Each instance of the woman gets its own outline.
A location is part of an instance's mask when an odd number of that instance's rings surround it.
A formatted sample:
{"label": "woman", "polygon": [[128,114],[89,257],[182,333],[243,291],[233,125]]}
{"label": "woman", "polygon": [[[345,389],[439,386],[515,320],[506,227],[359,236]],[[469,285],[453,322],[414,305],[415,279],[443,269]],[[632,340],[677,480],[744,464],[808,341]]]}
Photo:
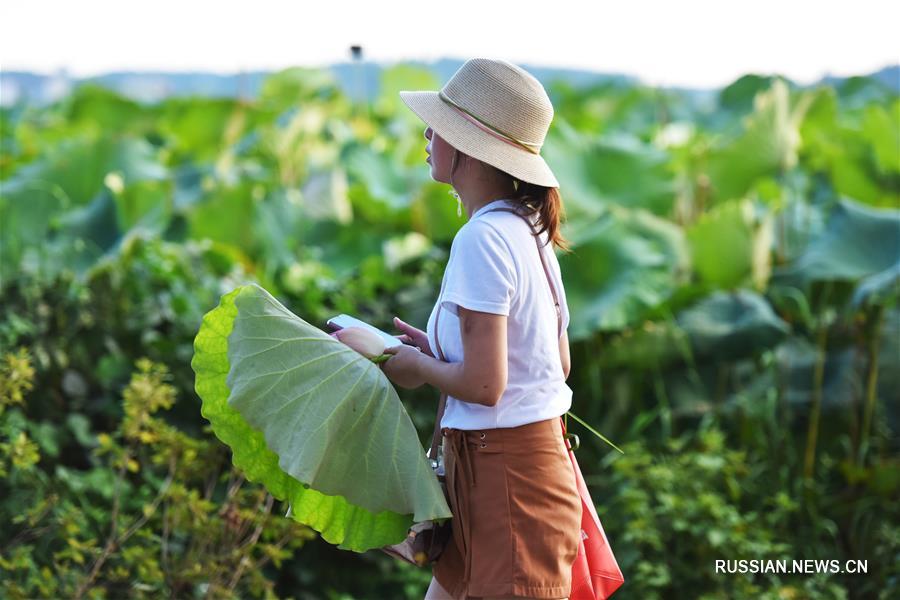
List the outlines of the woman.
{"label": "woman", "polygon": [[[568,313],[558,262],[549,242],[566,248],[558,227],[562,210],[556,179],[538,152],[553,116],[552,104],[540,83],[523,69],[504,61],[474,59],[465,63],[440,92],[400,92],[401,98],[428,126],[425,130],[432,179],[452,185],[457,194],[459,215],[464,206],[469,220],[455,236],[440,295],[424,332],[395,318],[406,345],[386,350],[394,355],[381,367],[394,383],[407,389],[430,383],[449,395],[441,423],[444,459],[453,520],[453,538],[435,565],[426,598],[568,598],[571,584],[571,570],[580,539],[581,504],[558,419],[570,408],[572,391],[565,383],[569,370]],[[539,234],[540,251],[526,220],[501,208],[513,208],[526,215]],[[439,343],[447,362],[435,359]],[[559,300],[557,307],[547,278],[551,280]]]}

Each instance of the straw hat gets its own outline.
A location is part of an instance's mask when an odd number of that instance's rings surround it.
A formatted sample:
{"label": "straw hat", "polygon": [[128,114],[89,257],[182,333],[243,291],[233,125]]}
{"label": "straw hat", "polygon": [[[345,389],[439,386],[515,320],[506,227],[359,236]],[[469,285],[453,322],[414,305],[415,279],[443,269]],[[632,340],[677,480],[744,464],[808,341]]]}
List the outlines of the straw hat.
{"label": "straw hat", "polygon": [[541,83],[524,69],[505,61],[477,58],[465,62],[440,91],[400,91],[403,102],[441,137],[458,150],[495,167],[523,181],[547,187],[559,187],[559,183],[539,153],[554,114],[552,104]]}

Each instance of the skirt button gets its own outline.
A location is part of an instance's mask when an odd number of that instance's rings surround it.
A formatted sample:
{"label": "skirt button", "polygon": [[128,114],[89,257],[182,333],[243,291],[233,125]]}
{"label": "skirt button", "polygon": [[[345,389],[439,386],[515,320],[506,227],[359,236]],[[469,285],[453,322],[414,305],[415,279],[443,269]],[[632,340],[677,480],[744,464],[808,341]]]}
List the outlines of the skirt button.
{"label": "skirt button", "polygon": [[481,440],[482,439],[485,439],[486,435],[483,431],[480,435]]}

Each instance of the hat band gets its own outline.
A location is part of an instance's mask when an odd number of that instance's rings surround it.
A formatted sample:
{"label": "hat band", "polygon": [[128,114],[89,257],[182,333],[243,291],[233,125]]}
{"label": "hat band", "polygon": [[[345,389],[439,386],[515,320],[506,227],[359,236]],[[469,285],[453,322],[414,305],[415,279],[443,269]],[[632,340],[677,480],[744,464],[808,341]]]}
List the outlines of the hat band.
{"label": "hat band", "polygon": [[453,108],[465,118],[482,130],[496,138],[511,145],[517,146],[533,154],[539,154],[539,144],[530,144],[517,139],[494,127],[480,119],[451,100],[442,91],[438,91],[439,97],[447,104]]}

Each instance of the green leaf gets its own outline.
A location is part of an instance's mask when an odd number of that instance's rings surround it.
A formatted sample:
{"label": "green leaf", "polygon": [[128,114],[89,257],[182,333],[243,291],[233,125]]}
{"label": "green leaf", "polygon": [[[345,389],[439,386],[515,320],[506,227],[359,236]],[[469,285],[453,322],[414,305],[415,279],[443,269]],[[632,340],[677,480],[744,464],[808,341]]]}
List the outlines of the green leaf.
{"label": "green leaf", "polygon": [[336,97],[339,93],[334,75],[328,69],[293,67],[269,75],[263,82],[259,95],[259,101],[261,105],[274,110],[292,109],[302,105],[306,102],[317,100],[325,100]]}
{"label": "green leaf", "polygon": [[851,307],[858,308],[868,305],[885,305],[896,301],[900,294],[900,260],[894,266],[862,280],[855,290],[851,300]]}
{"label": "green leaf", "polygon": [[752,112],[754,99],[758,93],[764,92],[771,87],[775,78],[771,76],[762,76],[754,74],[749,74],[740,77],[719,92],[719,105],[723,108],[738,112]]}
{"label": "green leaf", "polygon": [[92,448],[97,446],[97,438],[92,433],[89,419],[84,414],[78,413],[72,413],[66,419],[66,424],[74,436],[78,443],[87,448]]}
{"label": "green leaf", "polygon": [[874,161],[878,169],[885,174],[897,174],[900,170],[900,100],[894,100],[888,109],[880,105],[867,106],[864,113],[863,122],[863,133],[871,144]]}
{"label": "green leaf", "polygon": [[597,215],[604,204],[617,204],[628,208],[640,207],[662,217],[671,212],[675,199],[676,183],[668,164],[670,159],[668,153],[642,141],[636,135],[620,132],[599,136],[583,135],[562,120],[555,127],[542,148],[542,154],[560,181],[560,187],[570,218],[577,219]]}
{"label": "green leaf", "polygon": [[752,355],[766,348],[773,347],[789,333],[790,326],[777,316],[763,297],[749,290],[739,290],[733,294],[716,292],[693,307],[679,313],[677,321],[689,335],[698,355],[705,356],[714,356],[722,360],[731,360]]}
{"label": "green leaf", "polygon": [[[411,204],[413,193],[417,187],[423,183],[424,168],[410,168],[400,165],[394,158],[365,145],[354,145],[347,149],[343,158],[351,185],[357,184],[363,189],[353,191],[364,192],[357,200],[355,208],[364,215],[367,211],[372,220],[385,220],[385,211],[389,214],[406,209]],[[374,201],[378,206],[372,207]]]}
{"label": "green leaf", "polygon": [[212,160],[225,150],[228,138],[238,136],[246,127],[245,111],[237,101],[230,99],[189,97],[191,98],[171,98],[161,105],[162,113],[157,122],[157,126],[166,137],[173,141],[171,150],[197,161]]}
{"label": "green leaf", "polygon": [[689,360],[689,341],[685,332],[672,321],[668,320],[658,321],[647,320],[638,327],[624,330],[621,334],[608,342],[604,350],[596,359],[602,368],[619,369],[631,368],[658,369],[681,359]]}
{"label": "green leaf", "polygon": [[69,135],[73,133],[86,131],[97,132],[139,132],[144,127],[152,124],[152,120],[155,116],[152,108],[145,107],[97,83],[87,81],[76,87],[69,99],[65,121]]}
{"label": "green leaf", "polygon": [[725,200],[742,197],[752,186],[755,180],[761,177],[775,175],[796,165],[801,140],[799,126],[815,95],[809,93],[800,95],[796,103],[792,104],[788,85],[780,79],[776,79],[769,90],[757,94],[754,99],[754,112],[744,119],[744,131],[738,136],[721,140],[710,153],[708,164],[708,174],[718,200]]}
{"label": "green leaf", "polygon": [[[801,154],[811,170],[826,172],[836,193],[873,206],[896,207],[899,201],[896,186],[890,182],[898,171],[897,126],[900,121],[900,102],[884,99],[881,105],[889,107],[860,105],[858,110],[848,111],[846,104],[858,105],[869,101],[867,92],[850,100],[842,95],[840,100],[832,88],[821,88],[814,93],[812,102],[801,126],[802,145]],[[857,91],[874,89],[868,83]],[[871,84],[881,87],[876,81]],[[875,94],[882,95],[883,89]]]}
{"label": "green leaf", "polygon": [[559,259],[564,278],[568,283],[566,293],[571,316],[570,340],[582,339],[599,330],[618,330],[638,323],[653,309],[667,300],[687,276],[689,256],[683,233],[678,226],[642,210],[629,211],[612,205],[606,214],[571,234],[573,253],[561,255]]}
{"label": "green leaf", "polygon": [[583,426],[587,428],[590,432],[622,454],[626,454],[621,449],[612,442],[589,425],[583,420],[570,411],[569,410],[566,414],[570,416]]}
{"label": "green leaf", "polygon": [[824,281],[855,281],[893,267],[897,264],[900,256],[900,210],[875,209],[844,199],[837,203],[829,216],[825,230],[810,242],[804,253],[795,261],[777,273],[777,278],[801,282]]}
{"label": "green leaf", "polygon": [[234,186],[221,185],[216,187],[207,193],[203,201],[192,207],[187,216],[191,238],[199,240],[207,238],[217,242],[232,244],[245,249],[255,248],[255,237],[253,227],[256,202],[254,198],[251,182],[242,181]]}
{"label": "green leaf", "polygon": [[202,401],[201,414],[210,421],[217,437],[232,448],[234,464],[245,472],[248,480],[262,483],[274,497],[291,503],[291,517],[319,531],[328,542],[359,552],[402,541],[411,523],[452,516],[409,417],[389,381],[376,365],[293,314],[261,287],[247,284],[224,295],[218,307],[207,314],[195,341],[195,354],[192,365],[196,374],[196,390]]}
{"label": "green leaf", "polygon": [[757,289],[764,289],[771,269],[770,247],[772,240],[772,219],[764,219],[760,224],[755,223],[753,203],[746,199],[728,201],[703,214],[686,234],[691,247],[694,267],[703,280],[724,288],[735,288],[751,277]]}

